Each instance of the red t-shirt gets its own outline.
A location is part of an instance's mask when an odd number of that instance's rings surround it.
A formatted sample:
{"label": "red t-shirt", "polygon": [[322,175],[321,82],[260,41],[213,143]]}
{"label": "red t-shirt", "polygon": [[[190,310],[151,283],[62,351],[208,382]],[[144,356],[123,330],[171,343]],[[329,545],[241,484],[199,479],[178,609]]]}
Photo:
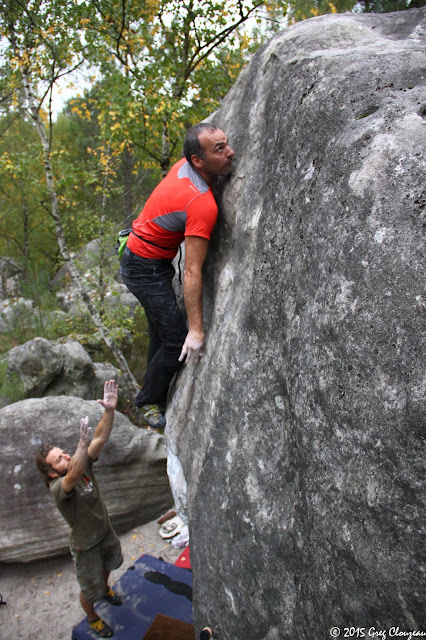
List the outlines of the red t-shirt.
{"label": "red t-shirt", "polygon": [[[197,236],[209,239],[217,219],[218,209],[211,189],[204,180],[187,161],[184,157],[172,166],[170,171],[154,190],[148,199],[141,213],[132,225],[134,232],[129,235],[127,245],[132,252],[143,257],[157,259],[173,259],[179,246],[186,236]],[[160,246],[154,246],[138,238],[137,235]]]}

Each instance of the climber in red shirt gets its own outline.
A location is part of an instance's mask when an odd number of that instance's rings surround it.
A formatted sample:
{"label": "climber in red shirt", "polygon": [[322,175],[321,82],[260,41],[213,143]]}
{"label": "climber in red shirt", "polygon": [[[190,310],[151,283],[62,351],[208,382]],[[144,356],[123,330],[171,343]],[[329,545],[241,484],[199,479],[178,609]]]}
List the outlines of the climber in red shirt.
{"label": "climber in red shirt", "polygon": [[[202,268],[207,252],[208,243],[216,221],[218,209],[211,189],[218,177],[231,174],[234,151],[229,147],[226,135],[219,129],[209,123],[201,123],[194,126],[187,132],[183,147],[184,157],[173,166],[168,174],[153,191],[139,216],[134,223],[122,258],[120,271],[123,281],[143,306],[148,320],[150,340],[148,354],[148,363],[143,386],[136,398],[135,405],[141,409],[142,416],[153,428],[165,428],[164,412],[169,383],[182,362],[197,361],[204,342],[202,315]],[[172,283],[175,271],[172,262],[183,239],[185,242],[184,297],[189,329],[177,305]]]}

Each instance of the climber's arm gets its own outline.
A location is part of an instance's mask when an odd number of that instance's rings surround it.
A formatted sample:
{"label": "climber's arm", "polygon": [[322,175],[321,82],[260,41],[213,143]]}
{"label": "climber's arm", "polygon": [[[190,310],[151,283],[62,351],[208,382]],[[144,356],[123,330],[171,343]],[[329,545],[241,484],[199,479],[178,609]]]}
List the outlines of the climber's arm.
{"label": "climber's arm", "polygon": [[108,440],[113,426],[114,412],[116,408],[118,399],[118,387],[113,380],[105,382],[103,400],[97,400],[97,402],[103,406],[105,411],[95,430],[94,435],[87,452],[90,457],[95,460],[97,459],[104,445]]}
{"label": "climber's arm", "polygon": [[74,486],[78,481],[84,472],[87,466],[88,448],[91,438],[91,430],[89,426],[89,420],[87,416],[80,421],[80,439],[76,450],[70,461],[66,475],[62,478],[62,487],[65,493],[70,493]]}
{"label": "climber's arm", "polygon": [[208,239],[197,236],[187,236],[185,239],[185,258],[184,281],[184,298],[186,310],[188,318],[189,330],[180,355],[179,360],[187,363],[193,359],[198,360],[204,340],[202,304],[202,294],[203,288],[202,269],[207,253]]}

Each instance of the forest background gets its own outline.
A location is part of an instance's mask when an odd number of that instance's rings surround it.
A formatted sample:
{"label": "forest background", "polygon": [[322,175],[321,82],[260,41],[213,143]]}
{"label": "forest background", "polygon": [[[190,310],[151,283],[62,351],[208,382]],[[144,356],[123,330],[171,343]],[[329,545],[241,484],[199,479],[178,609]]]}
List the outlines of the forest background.
{"label": "forest background", "polygon": [[[106,305],[106,296],[112,274],[106,267],[119,230],[131,225],[155,185],[179,157],[186,129],[215,111],[256,49],[276,32],[299,20],[332,12],[388,12],[423,6],[426,0],[226,0],[219,3],[212,0],[0,0],[0,256],[5,274],[9,265],[20,272],[20,296],[33,301],[33,306],[14,304],[14,310],[0,336],[0,354],[36,336],[57,339],[64,336],[97,335],[108,353],[104,358],[119,366],[128,385],[136,387],[135,367],[128,363],[128,346],[138,336],[146,336],[146,321],[140,307],[133,317],[122,304]],[[53,278],[63,265],[86,309],[82,314],[55,313],[60,307]],[[96,239],[96,269],[88,276],[78,258],[81,248]],[[56,111],[58,86],[74,93],[58,115]],[[10,385],[6,368],[0,366],[0,386]]]}

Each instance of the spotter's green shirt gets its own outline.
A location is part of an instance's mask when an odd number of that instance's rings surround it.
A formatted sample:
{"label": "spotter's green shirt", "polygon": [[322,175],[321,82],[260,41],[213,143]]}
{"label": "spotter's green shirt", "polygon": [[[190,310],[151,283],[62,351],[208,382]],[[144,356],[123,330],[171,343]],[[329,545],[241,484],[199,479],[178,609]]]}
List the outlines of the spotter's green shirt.
{"label": "spotter's green shirt", "polygon": [[52,481],[49,487],[59,511],[71,528],[70,545],[72,550],[83,551],[90,549],[104,538],[110,527],[109,517],[98,485],[92,471],[93,460],[89,458],[85,471],[69,493],[65,492],[62,485],[62,477]]}

